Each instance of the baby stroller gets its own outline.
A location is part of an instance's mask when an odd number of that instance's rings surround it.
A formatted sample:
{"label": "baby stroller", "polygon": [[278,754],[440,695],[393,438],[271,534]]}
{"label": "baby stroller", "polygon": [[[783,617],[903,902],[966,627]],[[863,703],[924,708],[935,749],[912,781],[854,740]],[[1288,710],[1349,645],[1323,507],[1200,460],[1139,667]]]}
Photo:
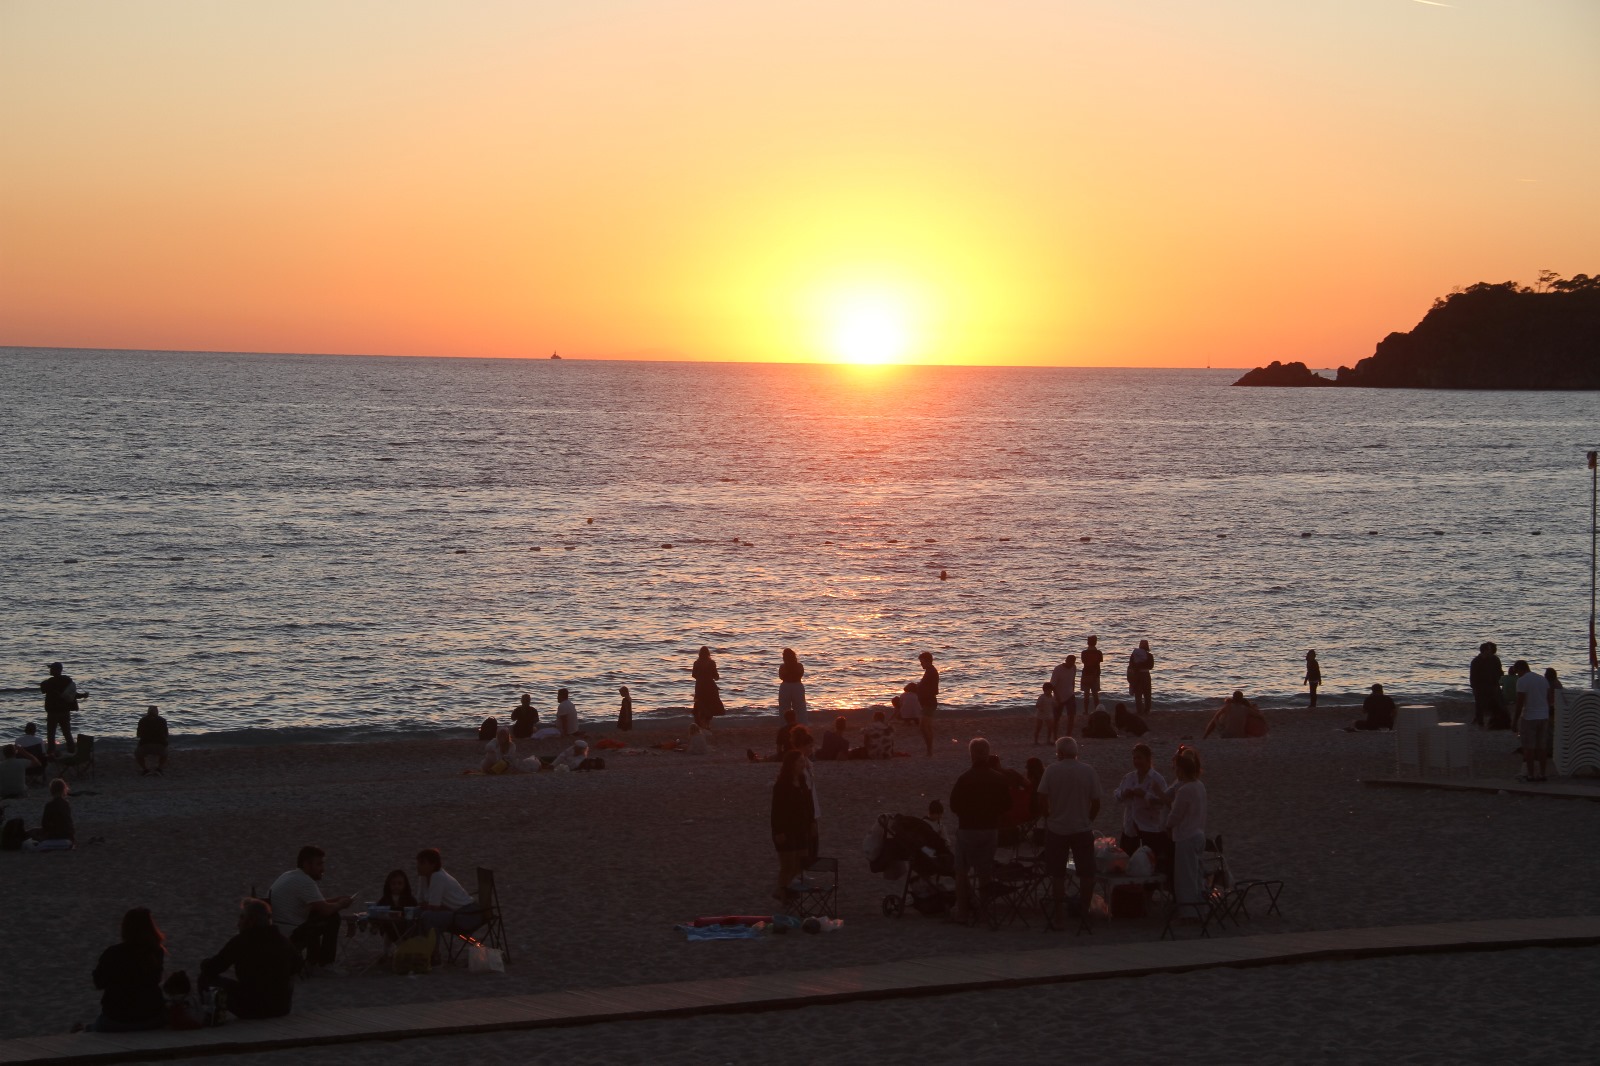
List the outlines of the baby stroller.
{"label": "baby stroller", "polygon": [[882,912],[887,917],[902,917],[908,903],[922,914],[933,916],[945,913],[954,903],[954,857],[947,843],[934,827],[924,819],[912,816],[882,814],[869,837],[868,859],[870,871],[895,879],[902,864],[905,869],[905,880],[900,893],[886,895],[882,901]]}

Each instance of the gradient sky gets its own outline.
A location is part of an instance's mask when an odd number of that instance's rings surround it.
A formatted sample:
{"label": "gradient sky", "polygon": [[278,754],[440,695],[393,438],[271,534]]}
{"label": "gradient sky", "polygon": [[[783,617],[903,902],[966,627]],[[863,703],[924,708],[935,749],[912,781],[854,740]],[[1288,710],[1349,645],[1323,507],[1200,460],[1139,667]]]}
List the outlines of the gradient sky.
{"label": "gradient sky", "polygon": [[1600,5],[1591,0],[1094,0],[749,3],[742,0],[572,0],[566,3],[375,0],[0,0],[0,344],[442,355],[802,360],[840,357],[839,329],[900,331],[898,356],[917,362],[1248,367],[1275,358],[1353,365],[1388,331],[1410,329],[1437,295],[1478,280],[1533,280],[1540,269],[1600,274]]}

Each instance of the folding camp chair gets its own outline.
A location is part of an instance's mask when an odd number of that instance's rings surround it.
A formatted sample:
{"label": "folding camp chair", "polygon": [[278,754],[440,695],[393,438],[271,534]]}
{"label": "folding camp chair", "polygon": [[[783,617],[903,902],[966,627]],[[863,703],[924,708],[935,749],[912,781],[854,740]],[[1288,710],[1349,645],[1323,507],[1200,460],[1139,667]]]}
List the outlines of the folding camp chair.
{"label": "folding camp chair", "polygon": [[838,910],[838,858],[817,857],[805,868],[802,883],[795,896],[789,900],[787,908],[789,913],[803,919],[811,916],[836,918]]}
{"label": "folding camp chair", "polygon": [[1220,837],[1215,840],[1208,839],[1200,859],[1200,880],[1202,897],[1198,902],[1178,903],[1175,892],[1160,939],[1176,939],[1174,923],[1180,916],[1192,916],[1200,922],[1200,936],[1208,939],[1213,922],[1220,928],[1230,919],[1231,897],[1230,877],[1220,845]]}
{"label": "folding camp chair", "polygon": [[1253,891],[1259,890],[1267,897],[1267,908],[1264,914],[1282,916],[1277,903],[1285,882],[1279,879],[1252,877],[1238,877],[1227,868],[1222,838],[1219,834],[1210,844],[1223,864],[1226,892],[1222,899],[1223,917],[1238,923],[1241,918],[1249,919],[1248,900]]}
{"label": "folding camp chair", "polygon": [[996,862],[988,884],[977,893],[981,916],[995,931],[1019,919],[1025,927],[1030,925],[1027,914],[1039,900],[1039,893],[1046,880],[1042,860],[1014,859]]}
{"label": "folding camp chair", "polygon": [[482,944],[499,950],[505,963],[511,962],[509,946],[504,933],[503,916],[498,897],[494,871],[481,867],[477,869],[478,883],[477,899],[480,917],[478,923],[468,930],[453,925],[444,932],[448,962],[454,962],[463,956],[468,948]]}
{"label": "folding camp chair", "polygon": [[95,776],[94,736],[81,733],[76,737],[77,743],[72,754],[60,757],[56,760],[57,778],[65,778],[71,770],[75,778],[80,777],[85,770],[91,778]]}

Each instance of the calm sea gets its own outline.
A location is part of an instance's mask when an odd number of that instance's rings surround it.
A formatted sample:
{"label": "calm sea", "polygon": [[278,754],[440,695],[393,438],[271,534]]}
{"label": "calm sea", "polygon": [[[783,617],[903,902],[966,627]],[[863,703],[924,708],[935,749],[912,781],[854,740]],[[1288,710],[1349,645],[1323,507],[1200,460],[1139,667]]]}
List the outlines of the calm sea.
{"label": "calm sea", "polygon": [[1231,389],[1232,371],[827,367],[32,350],[0,348],[0,501],[0,710],[13,725],[41,714],[36,684],[55,658],[91,693],[80,723],[94,732],[126,734],[145,703],[161,703],[179,732],[229,740],[339,737],[455,726],[507,708],[525,690],[547,711],[564,685],[585,716],[613,715],[622,683],[646,714],[680,714],[692,695],[687,669],[699,644],[716,648],[730,708],[764,714],[774,705],[779,649],[800,651],[814,709],[880,704],[917,673],[916,653],[937,652],[948,704],[989,710],[1029,706],[1051,664],[1100,634],[1109,692],[1119,690],[1126,654],[1144,637],[1157,654],[1156,704],[1211,702],[1237,686],[1279,704],[1297,699],[1305,649],[1319,649],[1329,698],[1382,681],[1405,702],[1459,693],[1478,642],[1583,677],[1588,606],[1589,480],[1582,455],[1598,438],[1594,394]]}

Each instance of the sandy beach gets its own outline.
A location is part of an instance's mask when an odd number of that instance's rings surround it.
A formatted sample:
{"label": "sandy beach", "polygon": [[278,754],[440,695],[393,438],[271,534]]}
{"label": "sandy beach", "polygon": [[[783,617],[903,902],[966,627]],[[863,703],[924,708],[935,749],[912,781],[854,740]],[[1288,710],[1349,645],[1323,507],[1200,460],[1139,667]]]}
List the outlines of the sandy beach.
{"label": "sandy beach", "polygon": [[[773,766],[746,762],[745,748],[769,749],[776,721],[718,729],[713,755],[613,754],[604,773],[468,776],[480,748],[465,729],[461,741],[176,750],[167,777],[139,778],[130,759],[108,752],[74,802],[80,838],[105,837],[68,854],[4,854],[10,962],[0,980],[0,1024],[8,1037],[63,1031],[97,1011],[89,973],[127,906],[150,905],[169,937],[169,967],[193,970],[229,936],[238,897],[289,867],[303,842],[328,849],[325,892],[375,898],[382,875],[431,845],[470,890],[477,865],[497,871],[515,961],[505,975],[473,975],[454,967],[411,978],[375,970],[316,978],[296,986],[296,1008],[376,1005],[848,965],[940,954],[1060,945],[1070,935],[1014,926],[997,932],[879,913],[886,882],[867,870],[860,843],[877,812],[922,812],[964,769],[966,739],[986,734],[1009,767],[1048,750],[1032,744],[1028,717],[941,720],[935,757],[817,764],[824,853],[841,857],[841,932],[747,942],[687,943],[672,924],[702,915],[766,912],[775,863],[766,825]],[[292,1052],[304,1061],[417,1061],[440,1054],[542,1061],[977,1061],[1045,1058],[1068,1037],[1098,1060],[1187,1043],[1186,1059],[1353,1061],[1370,1053],[1404,1061],[1520,1057],[1565,1062],[1578,1047],[1580,995],[1600,974],[1592,949],[1437,958],[1408,958],[1166,977],[730,1017]],[[1264,740],[1202,742],[1212,834],[1222,833],[1236,874],[1269,873],[1287,880],[1282,918],[1255,922],[1250,931],[1329,929],[1420,922],[1596,913],[1600,897],[1585,850],[1600,838],[1600,806],[1590,802],[1364,787],[1359,780],[1392,769],[1394,737],[1339,732],[1356,708],[1276,714]],[[1179,739],[1199,736],[1204,717],[1158,707],[1149,741],[1163,767]],[[1125,772],[1131,739],[1083,741],[1084,755],[1108,791]],[[1476,733],[1480,773],[1514,774],[1510,736]],[[1158,921],[1104,924],[1092,941],[1154,941]],[[355,970],[377,955],[377,939],[342,940],[342,969]],[[1094,1032],[1052,1032],[1035,1024],[1059,1008]],[[8,813],[37,821],[38,790],[26,801],[7,801]],[[1121,813],[1113,802],[1099,816],[1098,829],[1115,833]],[[671,734],[646,725],[630,738],[648,744]],[[1353,1025],[1373,1037],[1350,1051]],[[1418,1032],[1422,1019],[1437,1020],[1440,1034]]]}

